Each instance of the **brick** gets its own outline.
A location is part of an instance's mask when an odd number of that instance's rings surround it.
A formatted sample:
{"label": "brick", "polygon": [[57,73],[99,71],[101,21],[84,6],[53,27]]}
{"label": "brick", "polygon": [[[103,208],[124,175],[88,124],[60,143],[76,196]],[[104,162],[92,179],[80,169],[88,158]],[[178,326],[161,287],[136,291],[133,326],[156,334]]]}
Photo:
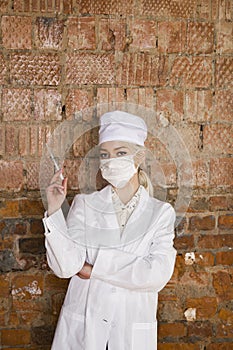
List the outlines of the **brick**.
{"label": "brick", "polygon": [[158,320],[160,320],[160,319],[167,322],[173,322],[174,318],[176,321],[184,319],[183,318],[183,312],[182,307],[179,300],[170,301],[170,296],[169,299],[164,301],[160,300],[158,306]]}
{"label": "brick", "polygon": [[4,54],[0,54],[0,84],[4,84],[7,83],[7,67],[8,69],[7,65],[7,62],[4,56],[2,55]]}
{"label": "brick", "polygon": [[31,331],[31,335],[33,343],[37,345],[50,345],[52,342],[54,334],[54,327],[53,327],[49,325],[47,326],[43,326],[33,327]]}
{"label": "brick", "polygon": [[232,338],[233,334],[232,326],[232,322],[228,324],[218,324],[216,328],[216,338]]}
{"label": "brick", "polygon": [[32,49],[32,20],[30,17],[18,16],[3,16],[1,24],[2,34],[2,38],[3,46],[8,49]]}
{"label": "brick", "polygon": [[206,321],[202,322],[189,322],[188,324],[187,331],[187,335],[190,337],[198,337],[206,339],[206,338],[214,336],[213,335],[213,323],[212,325],[209,321]]}
{"label": "brick", "polygon": [[201,57],[195,57],[191,58],[183,57],[178,57],[180,58],[175,58],[172,67],[170,75],[170,81],[169,85],[172,86],[183,87],[183,86],[187,87],[191,87],[204,88],[210,87],[212,80],[212,62],[210,58],[206,57],[205,58]]}
{"label": "brick", "polygon": [[30,331],[25,329],[2,329],[1,332],[1,339],[2,345],[6,346],[29,345],[31,340],[30,335]]}
{"label": "brick", "polygon": [[211,23],[200,23],[190,22],[188,23],[187,32],[187,52],[193,54],[204,53],[209,54],[207,53],[212,53],[214,49],[214,25]]}
{"label": "brick", "polygon": [[9,281],[7,277],[8,276],[0,275],[0,286],[1,294],[1,298],[5,298],[4,297],[8,298],[10,294],[10,288]]}
{"label": "brick", "polygon": [[205,235],[200,235],[198,239],[198,247],[201,248],[210,249],[227,248],[232,245],[232,237],[229,233],[229,235],[225,234],[220,234],[222,235],[211,235],[213,236]]}
{"label": "brick", "polygon": [[20,127],[18,131],[18,151],[19,155],[24,156],[29,154],[29,133],[30,129],[27,127]]}
{"label": "brick", "polygon": [[30,89],[3,89],[2,96],[3,108],[2,106],[3,115],[3,119],[7,121],[12,121],[16,120],[17,121],[30,119],[31,114],[32,110],[31,99],[31,93]]}
{"label": "brick", "polygon": [[228,208],[228,202],[227,197],[223,196],[213,196],[209,198],[210,210],[211,211],[223,210],[227,210]]}
{"label": "brick", "polygon": [[126,3],[124,0],[120,0],[116,2],[115,0],[103,0],[99,1],[91,0],[77,0],[78,10],[79,8],[79,13],[84,14],[122,14],[120,15],[133,14],[134,12],[134,1],[132,0],[128,0]]}
{"label": "brick", "polygon": [[126,96],[126,90],[122,88],[115,88],[109,87],[111,88],[105,87],[98,87],[97,90],[96,102],[97,104],[97,116],[99,117],[103,114],[109,111],[114,104],[119,102],[120,104],[125,102]]}
{"label": "brick", "polygon": [[13,299],[18,298],[22,300],[28,300],[38,298],[42,296],[43,294],[44,288],[43,275],[41,274],[36,273],[36,274],[29,275],[23,274],[17,274],[13,276],[12,281],[12,288],[11,293],[13,297]]}
{"label": "brick", "polygon": [[220,121],[226,121],[231,122],[233,118],[233,92],[230,90],[218,90],[215,92],[214,101],[214,119]]}
{"label": "brick", "polygon": [[[181,148],[180,143],[184,144],[186,148],[190,155],[196,158],[199,151],[200,137],[199,139],[200,131],[200,127],[197,125],[193,123],[194,124],[189,124],[185,122],[183,122],[176,125],[176,129],[177,137],[175,140],[174,144],[178,144]],[[196,170],[197,174],[206,171],[206,166],[205,162],[198,161],[195,165]],[[188,169],[184,169],[186,173],[187,174],[183,174],[183,178],[188,176],[188,180],[190,180],[191,176],[190,171],[191,170],[189,164],[184,161],[184,166],[188,165]],[[203,177],[201,181],[206,183],[207,179],[204,178],[208,175],[204,174],[203,173]],[[171,135],[167,135],[168,138]]]}
{"label": "brick", "polygon": [[126,36],[126,20],[124,19],[117,19],[111,18],[105,19],[107,18],[103,18],[99,20],[99,33],[97,47],[100,50],[109,51],[113,50],[118,51],[123,51],[125,50],[127,45],[128,45],[128,39]]}
{"label": "brick", "polygon": [[8,7],[8,0],[2,0],[0,4],[0,10],[2,14],[4,12],[7,11]]}
{"label": "brick", "polygon": [[136,50],[145,51],[152,50],[156,48],[157,33],[156,26],[156,22],[152,20],[144,20],[133,18],[130,22],[129,30],[130,30],[131,39],[129,45],[130,50],[134,51]]}
{"label": "brick", "polygon": [[171,22],[167,21],[165,22],[159,22],[158,25],[158,51],[161,53],[180,53],[185,51],[186,26],[184,22],[179,21]]}
{"label": "brick", "polygon": [[210,252],[202,252],[198,254],[196,254],[196,258],[195,263],[199,266],[214,266],[215,264],[215,259],[214,255]]}
{"label": "brick", "polygon": [[41,317],[40,312],[24,311],[26,312],[20,312],[20,317],[21,325],[32,326],[37,325],[40,321],[41,323]]}
{"label": "brick", "polygon": [[70,279],[61,279],[57,277],[53,274],[47,274],[45,278],[45,289],[48,290],[53,293],[63,292],[65,293],[68,286],[69,280]]}
{"label": "brick", "polygon": [[14,3],[14,11],[19,12],[39,12],[46,13],[44,12],[51,13],[58,12],[59,14],[62,13],[70,13],[72,10],[71,0],[66,0],[61,1],[57,0],[54,1],[50,0],[45,1],[45,0],[41,1],[37,0],[32,0],[31,2],[28,0],[15,0]]}
{"label": "brick", "polygon": [[[223,324],[227,324],[231,325],[233,321],[233,314],[230,309],[222,308],[221,308],[219,312],[219,319],[223,322],[225,323]],[[232,329],[231,330],[232,332]]]}
{"label": "brick", "polygon": [[42,202],[38,200],[22,199],[20,200],[19,201],[19,211],[21,215],[26,217],[37,216],[42,216],[44,212],[44,208]]}
{"label": "brick", "polygon": [[230,57],[221,57],[223,58],[218,58],[216,62],[215,79],[215,83],[217,87],[225,88],[229,88],[233,86],[233,78],[232,80],[233,72],[233,59]]}
{"label": "brick", "polygon": [[4,125],[0,125],[0,156],[3,156],[5,152],[5,127]]}
{"label": "brick", "polygon": [[204,127],[203,134],[203,150],[213,155],[214,154],[229,154],[233,152],[233,126],[229,125],[228,126],[221,124],[213,124],[211,125],[207,125]]}
{"label": "brick", "polygon": [[157,0],[156,1],[150,0],[142,0],[141,2],[140,13],[144,15],[154,16],[158,17],[162,17],[187,18],[191,18],[195,15],[196,0],[187,0],[181,1],[183,0],[173,1],[175,0],[170,1],[162,0],[163,1]]}
{"label": "brick", "polygon": [[41,219],[31,219],[30,222],[30,226],[29,230],[30,234],[35,235],[43,235],[44,233],[44,227]]}
{"label": "brick", "polygon": [[[149,87],[142,87],[138,88],[132,88],[126,89],[125,93],[126,93],[124,97],[124,92],[122,92],[121,96],[115,101],[124,102],[124,98],[126,98],[127,102],[127,103],[134,104],[137,109],[137,105],[143,106],[150,109],[155,109],[155,93],[153,88]],[[113,97],[111,101],[114,101]]]}
{"label": "brick", "polygon": [[17,154],[18,138],[18,131],[16,127],[15,127],[11,124],[7,124],[5,130],[5,153],[8,155],[12,156]]}
{"label": "brick", "polygon": [[34,93],[34,100],[35,98],[34,107],[34,116],[36,120],[46,120],[50,121],[55,120],[61,120],[62,118],[62,100],[61,102],[62,97],[60,92],[56,90],[52,89],[41,89],[39,90],[35,90]]}
{"label": "brick", "polygon": [[117,72],[117,83],[120,84],[142,86],[146,85],[165,86],[168,74],[168,61],[166,57],[162,56],[155,56],[148,53],[125,53],[119,60]]}
{"label": "brick", "polygon": [[231,1],[229,0],[222,1],[216,0],[214,1],[213,2],[212,8],[213,14],[213,18],[220,20],[232,20],[233,18],[233,14],[232,12]]}
{"label": "brick", "polygon": [[231,23],[220,21],[222,22],[220,22],[216,24],[217,42],[217,53],[224,54],[222,53],[229,54],[233,52],[233,42],[232,44],[233,29]]}
{"label": "brick", "polygon": [[180,236],[175,238],[175,240],[174,244],[176,249],[181,250],[189,250],[193,248],[194,248],[194,237],[191,235],[183,235],[185,236]]}
{"label": "brick", "polygon": [[225,302],[228,300],[232,300],[233,296],[232,276],[232,272],[231,274],[229,269],[229,271],[222,271],[221,270],[214,273],[213,274],[213,286],[217,295],[219,298],[221,300]]}
{"label": "brick", "polygon": [[67,32],[68,44],[67,42],[68,47],[72,49],[85,50],[95,50],[96,46],[95,22],[95,17],[81,17],[77,18],[73,17],[75,18],[69,18],[67,22]]}
{"label": "brick", "polygon": [[56,18],[46,17],[40,17],[36,19],[35,28],[35,41],[36,47],[37,47],[41,49],[55,49],[57,50],[62,48],[63,37],[64,27],[64,21]]}
{"label": "brick", "polygon": [[177,344],[176,342],[170,343],[158,343],[158,350],[198,350],[200,349],[198,344],[188,343],[183,343],[179,341]]}
{"label": "brick", "polygon": [[210,162],[210,185],[215,186],[232,186],[233,184],[233,177],[228,175],[233,173],[233,158],[220,158],[218,159],[211,159]]}
{"label": "brick", "polygon": [[22,189],[23,183],[23,165],[21,161],[2,161],[4,160],[0,161],[0,188],[3,190],[14,190],[18,191]]}
{"label": "brick", "polygon": [[[66,98],[66,104],[65,102],[66,108],[66,119],[71,120],[75,119],[76,114],[80,111],[88,108],[92,106],[93,106],[94,102],[93,90],[91,89],[86,90],[78,89],[70,89]],[[83,120],[89,120],[91,119],[89,113],[87,113],[88,118],[87,118]]]}
{"label": "brick", "polygon": [[197,319],[199,320],[208,319],[214,317],[217,311],[217,302],[216,298],[212,297],[204,297],[202,298],[188,298],[186,301],[186,307],[189,308],[189,307],[198,309],[197,310]]}
{"label": "brick", "polygon": [[226,251],[224,252],[217,252],[216,255],[216,265],[227,265],[232,266],[233,264],[233,252],[231,251]]}
{"label": "brick", "polygon": [[160,339],[168,337],[184,337],[186,334],[186,325],[182,324],[184,323],[179,323],[178,322],[174,323],[159,323],[158,330],[158,338]]}
{"label": "brick", "polygon": [[222,229],[232,229],[233,227],[233,214],[228,214],[224,215],[220,215],[218,219],[218,227]]}
{"label": "brick", "polygon": [[[193,196],[189,205],[188,211],[189,213],[198,212],[198,213],[202,212],[206,212],[208,210],[209,206],[209,204],[208,199],[202,197],[198,198],[197,196],[197,198]],[[201,184],[200,187],[202,187]]]}
{"label": "brick", "polygon": [[203,122],[210,121],[212,117],[214,108],[213,105],[213,94],[211,90],[198,90],[196,91],[187,91],[185,95],[185,120],[188,120],[192,122]]}
{"label": "brick", "polygon": [[43,254],[45,253],[44,238],[42,237],[39,237],[35,238],[20,238],[18,242],[19,248],[20,253],[28,253],[37,255],[38,254]]}
{"label": "brick", "polygon": [[72,54],[67,54],[66,61],[66,84],[109,84],[114,83],[115,79],[114,64],[114,56],[111,54],[102,54],[74,53]]}
{"label": "brick", "polygon": [[156,93],[156,107],[157,113],[163,113],[164,116],[170,121],[179,121],[183,120],[184,112],[184,95],[182,91],[171,89],[158,89]]}
{"label": "brick", "polygon": [[24,54],[11,54],[10,65],[10,70],[11,82],[16,84],[25,85],[58,85],[60,81],[60,72],[61,68],[58,54],[50,53],[46,53],[39,55],[28,53]]}
{"label": "brick", "polygon": [[14,218],[19,216],[19,204],[17,200],[9,200],[11,201],[5,200],[0,201],[0,217],[9,218]]}

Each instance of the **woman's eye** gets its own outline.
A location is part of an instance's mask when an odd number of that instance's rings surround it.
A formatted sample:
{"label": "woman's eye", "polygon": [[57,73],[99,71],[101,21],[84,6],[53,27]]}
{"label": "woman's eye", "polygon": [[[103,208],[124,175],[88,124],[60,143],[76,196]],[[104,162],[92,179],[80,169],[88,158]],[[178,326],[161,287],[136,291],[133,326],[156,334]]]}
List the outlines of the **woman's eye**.
{"label": "woman's eye", "polygon": [[117,154],[118,157],[124,156],[128,153],[127,152],[123,151],[119,151]]}
{"label": "woman's eye", "polygon": [[108,158],[108,154],[106,153],[100,153],[100,158],[103,159]]}

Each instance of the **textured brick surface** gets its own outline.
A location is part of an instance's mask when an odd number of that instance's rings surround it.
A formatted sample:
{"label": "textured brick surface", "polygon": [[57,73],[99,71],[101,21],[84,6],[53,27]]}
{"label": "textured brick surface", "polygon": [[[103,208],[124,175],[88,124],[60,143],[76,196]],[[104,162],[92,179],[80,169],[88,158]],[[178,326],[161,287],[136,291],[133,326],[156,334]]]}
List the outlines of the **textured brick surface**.
{"label": "textured brick surface", "polygon": [[232,80],[233,74],[233,59],[231,58],[219,58],[216,63],[216,71],[215,76],[216,82],[216,86],[219,87],[223,88],[224,86],[225,88],[227,87],[229,88],[233,86],[233,78]]}
{"label": "textured brick surface", "polygon": [[197,90],[193,91],[187,91],[185,95],[185,108],[186,114],[185,119],[189,120],[193,122],[205,122],[211,120],[213,114],[214,108],[213,104],[214,104],[213,92],[210,90]]}
{"label": "textured brick surface", "polygon": [[225,53],[229,53],[228,54],[233,52],[233,40],[232,42],[233,31],[232,24],[227,22],[219,22],[216,27],[217,29],[217,52],[221,54]]}
{"label": "textured brick surface", "polygon": [[34,91],[34,115],[35,119],[40,120],[61,120],[62,118],[62,107],[61,94],[57,90],[49,89],[40,89]]}
{"label": "textured brick surface", "polygon": [[7,79],[7,65],[5,57],[1,54],[0,55],[0,83],[2,84],[6,83]]}
{"label": "textured brick surface", "polygon": [[215,124],[211,125],[206,125],[204,129],[203,136],[203,144],[204,150],[211,153],[212,154],[231,154],[233,151],[233,127],[228,125],[229,126],[218,124]]}
{"label": "textured brick surface", "polygon": [[6,48],[13,49],[30,49],[32,46],[32,18],[28,17],[3,16],[1,21],[2,37],[3,46]]}
{"label": "textured brick surface", "polygon": [[233,185],[233,178],[228,174],[232,174],[233,170],[233,159],[231,158],[220,158],[218,159],[212,159],[210,163],[210,184],[213,185],[217,185],[221,186],[228,185]]}
{"label": "textured brick surface", "polygon": [[59,57],[55,54],[51,53],[46,53],[42,55],[35,55],[30,53],[28,54],[12,54],[10,61],[10,72],[11,82],[22,85],[57,85],[60,81],[60,66]]}
{"label": "textured brick surface", "polygon": [[72,89],[69,92],[66,99],[66,118],[69,119],[74,119],[77,112],[84,109],[92,106],[94,102],[93,99],[93,91],[91,90]]}
{"label": "textured brick surface", "polygon": [[6,190],[20,190],[23,184],[23,166],[22,162],[18,161],[7,162],[5,161],[0,161],[0,185],[1,189]]}
{"label": "textured brick surface", "polygon": [[166,80],[168,73],[168,62],[165,56],[158,57],[148,54],[140,53],[135,54],[125,54],[122,58],[118,65],[117,76],[117,83],[121,84],[130,85],[152,85],[161,86],[165,85]]}
{"label": "textured brick surface", "polygon": [[19,120],[29,120],[32,112],[31,95],[31,93],[30,89],[3,89],[2,98],[2,102],[3,106],[2,110],[3,112],[3,116],[4,120],[10,121]]}
{"label": "textured brick surface", "polygon": [[183,120],[184,114],[184,95],[182,91],[179,91],[171,89],[159,89],[156,94],[157,101],[156,108],[158,113],[163,113],[163,114],[168,120],[175,121],[179,121]]}
{"label": "textured brick surface", "polygon": [[143,51],[155,49],[156,47],[157,32],[156,27],[156,22],[154,21],[143,20],[133,19],[130,24],[130,26],[131,44],[129,46],[131,50],[143,50]]}
{"label": "textured brick surface", "polygon": [[68,54],[66,58],[66,84],[86,84],[90,83],[95,84],[109,84],[115,82],[114,61],[114,57],[110,54],[75,54]]}
{"label": "textured brick surface", "polygon": [[173,63],[171,72],[170,77],[170,86],[180,86],[206,88],[210,87],[212,80],[212,63],[210,58],[194,57],[190,59],[184,57],[180,58],[176,58]]}
{"label": "textured brick surface", "polygon": [[120,50],[124,51],[128,42],[127,40],[126,33],[126,20],[124,19],[115,19],[109,18],[107,19],[103,18],[99,20],[99,30],[98,49],[107,51],[114,50]]}
{"label": "textured brick surface", "polygon": [[213,52],[214,46],[214,28],[213,24],[209,23],[208,24],[202,23],[190,23],[192,22],[188,23],[187,34],[187,51],[190,53],[209,53]]}
{"label": "textured brick surface", "polygon": [[69,18],[67,25],[68,47],[69,47],[73,49],[79,49],[94,50],[96,47],[95,21],[95,17],[84,17],[82,18]]}
{"label": "textured brick surface", "polygon": [[93,14],[132,14],[134,11],[134,2],[133,0],[129,0],[126,2],[123,0],[116,1],[112,0],[101,0],[97,1],[93,0],[77,0],[77,3],[79,10],[80,13],[84,14],[88,13]]}
{"label": "textured brick surface", "polygon": [[228,90],[222,90],[216,91],[214,98],[214,116],[215,120],[223,121],[227,121],[231,122],[233,117],[233,93],[230,89]]}
{"label": "textured brick surface", "polygon": [[168,22],[159,22],[158,25],[158,48],[159,52],[164,53],[175,53],[182,52],[185,50],[186,38],[186,24],[183,22],[178,21],[172,22],[166,21]]}
{"label": "textured brick surface", "polygon": [[179,0],[177,1],[173,0],[169,1],[163,0],[162,1],[158,0],[141,0],[141,7],[140,12],[146,15],[152,15],[158,17],[171,17],[186,18],[193,17],[195,13],[196,1],[197,0],[183,0],[185,1]]}
{"label": "textured brick surface", "polygon": [[54,18],[42,17],[36,19],[35,36],[35,42],[37,47],[40,48],[61,49],[62,45],[63,34],[64,28],[64,21],[60,20]]}

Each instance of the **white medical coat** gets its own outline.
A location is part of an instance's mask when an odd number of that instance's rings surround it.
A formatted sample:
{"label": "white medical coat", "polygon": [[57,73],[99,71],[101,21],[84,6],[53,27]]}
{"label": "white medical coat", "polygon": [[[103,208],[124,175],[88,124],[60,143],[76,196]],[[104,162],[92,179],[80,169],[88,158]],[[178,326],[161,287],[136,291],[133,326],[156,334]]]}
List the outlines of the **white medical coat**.
{"label": "white medical coat", "polygon": [[[100,191],[96,191],[91,194],[79,194],[75,196],[66,220],[61,209],[43,220],[45,228],[45,240],[47,259],[49,266],[58,277],[71,279],[60,314],[51,350],[105,350],[107,341],[109,350],[157,350],[157,322],[156,317],[158,293],[166,284],[172,276],[177,251],[173,248],[175,212],[170,204],[151,197],[143,187],[138,204],[127,222],[121,237],[119,226],[112,202],[111,184]],[[85,261],[93,265],[90,279],[82,279],[76,275],[81,269]]]}

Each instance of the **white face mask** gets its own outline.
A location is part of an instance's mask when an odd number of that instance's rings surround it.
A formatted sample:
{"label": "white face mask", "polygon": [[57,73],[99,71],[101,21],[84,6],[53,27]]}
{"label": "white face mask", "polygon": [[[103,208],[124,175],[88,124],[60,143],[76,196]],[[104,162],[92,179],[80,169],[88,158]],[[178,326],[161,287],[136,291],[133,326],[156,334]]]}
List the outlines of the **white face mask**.
{"label": "white face mask", "polygon": [[134,160],[133,158],[135,154],[131,155],[130,155],[114,158],[104,159],[100,159],[100,167],[103,178],[104,178],[115,187],[118,188],[123,188],[136,172],[138,167],[136,168],[134,164]]}

